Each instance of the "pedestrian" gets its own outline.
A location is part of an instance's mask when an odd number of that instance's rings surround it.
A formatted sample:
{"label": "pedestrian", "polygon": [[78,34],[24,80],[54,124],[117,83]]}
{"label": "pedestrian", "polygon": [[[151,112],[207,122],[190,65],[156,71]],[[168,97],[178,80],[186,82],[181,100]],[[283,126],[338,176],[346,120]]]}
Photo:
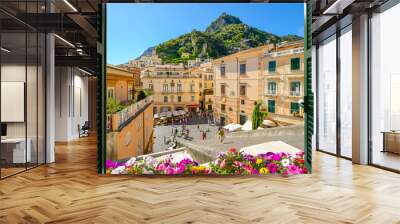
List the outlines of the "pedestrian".
{"label": "pedestrian", "polygon": [[218,132],[219,138],[221,143],[223,143],[224,137],[225,134],[224,129],[220,128],[220,130]]}
{"label": "pedestrian", "polygon": [[202,134],[202,140],[205,140],[206,138],[206,131],[203,131]]}

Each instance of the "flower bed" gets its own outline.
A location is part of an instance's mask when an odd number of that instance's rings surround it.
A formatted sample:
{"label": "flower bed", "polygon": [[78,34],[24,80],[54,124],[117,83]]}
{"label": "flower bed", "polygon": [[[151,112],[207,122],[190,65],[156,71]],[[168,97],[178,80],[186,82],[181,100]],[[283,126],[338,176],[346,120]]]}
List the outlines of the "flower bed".
{"label": "flower bed", "polygon": [[106,174],[130,174],[137,175],[160,174],[166,175],[189,174],[232,174],[236,175],[255,174],[280,174],[285,176],[299,174],[303,174],[308,172],[304,164],[303,153],[291,154],[282,152],[278,153],[269,152],[255,156],[238,151],[233,148],[226,152],[220,153],[215,161],[200,165],[196,161],[186,158],[178,162],[172,162],[172,155],[160,161],[158,161],[151,157],[147,157],[143,160],[137,161],[134,157],[125,163],[115,162],[108,160],[106,164]]}

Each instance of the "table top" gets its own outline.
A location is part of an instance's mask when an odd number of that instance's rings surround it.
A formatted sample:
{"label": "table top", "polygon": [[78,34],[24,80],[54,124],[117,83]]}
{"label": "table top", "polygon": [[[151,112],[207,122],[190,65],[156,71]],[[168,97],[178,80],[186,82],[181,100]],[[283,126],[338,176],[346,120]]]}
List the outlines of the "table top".
{"label": "table top", "polygon": [[[6,139],[1,139],[1,143],[16,143],[25,142],[25,138],[4,138]],[[30,141],[29,137],[27,140],[28,141]]]}

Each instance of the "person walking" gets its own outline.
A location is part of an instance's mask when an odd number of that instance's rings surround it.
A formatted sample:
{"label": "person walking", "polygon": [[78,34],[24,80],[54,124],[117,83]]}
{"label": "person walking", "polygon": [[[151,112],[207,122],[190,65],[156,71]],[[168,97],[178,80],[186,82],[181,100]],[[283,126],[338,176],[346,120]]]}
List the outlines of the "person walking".
{"label": "person walking", "polygon": [[207,131],[203,130],[202,135],[202,140],[206,140],[206,132]]}
{"label": "person walking", "polygon": [[225,133],[223,128],[220,128],[219,132],[218,130],[219,139],[220,137],[220,141],[222,144],[224,139]]}

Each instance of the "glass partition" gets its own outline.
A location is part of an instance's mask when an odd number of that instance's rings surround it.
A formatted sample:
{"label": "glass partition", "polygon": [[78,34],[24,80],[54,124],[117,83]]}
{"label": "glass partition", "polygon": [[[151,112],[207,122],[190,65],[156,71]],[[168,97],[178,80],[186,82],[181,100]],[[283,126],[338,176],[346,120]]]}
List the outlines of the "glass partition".
{"label": "glass partition", "polygon": [[348,158],[352,158],[352,26],[350,25],[341,31],[340,42],[340,50],[339,48],[340,56],[340,155]]}
{"label": "glass partition", "polygon": [[336,87],[337,78],[336,67],[336,34],[319,45],[318,52],[318,96],[317,100],[318,106],[318,118],[317,122],[318,128],[317,138],[318,146],[317,144],[318,149],[327,152],[336,154],[336,105],[336,96],[337,92]]}
{"label": "glass partition", "polygon": [[372,147],[371,162],[376,165],[396,170],[400,170],[400,102],[399,98],[400,94],[400,70],[398,56],[398,52],[400,52],[400,44],[398,40],[398,21],[400,21],[400,3],[384,12],[373,16],[371,20],[372,40],[371,53],[372,66],[371,79],[371,96],[370,101],[371,115],[371,135]]}
{"label": "glass partition", "polygon": [[[46,56],[45,47],[46,42],[44,34],[25,23],[15,19],[11,14],[5,14],[0,11],[0,20],[7,20],[7,23],[0,21],[0,45],[1,49],[0,64],[0,79],[1,83],[0,88],[1,92],[0,103],[1,136],[0,153],[0,178],[4,178],[36,166],[45,163],[45,60]],[[9,2],[1,2],[0,7],[7,7],[7,9],[14,9],[21,17],[25,13],[39,13],[43,11],[43,8],[38,6],[43,5],[43,1],[27,2],[20,2],[16,5]]]}

